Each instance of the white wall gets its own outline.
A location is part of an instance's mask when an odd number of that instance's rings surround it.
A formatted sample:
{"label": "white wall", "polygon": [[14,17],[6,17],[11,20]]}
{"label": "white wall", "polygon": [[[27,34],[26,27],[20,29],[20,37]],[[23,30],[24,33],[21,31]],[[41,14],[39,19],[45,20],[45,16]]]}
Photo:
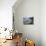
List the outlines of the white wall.
{"label": "white wall", "polygon": [[42,0],[41,3],[41,34],[42,42],[42,46],[46,46],[46,0]]}
{"label": "white wall", "polygon": [[[26,36],[27,37],[28,36],[28,38],[31,36],[31,38],[34,38],[35,41],[37,42],[37,44],[39,46],[40,41],[39,41],[39,43],[38,43],[38,40],[41,40],[41,43],[42,45],[41,46],[46,46],[46,0],[41,0],[41,2],[40,2],[40,0],[30,0],[31,2],[28,2],[28,3],[25,2],[24,3],[22,2],[21,5],[18,5],[18,3],[15,3],[15,5],[13,6],[14,15],[15,15],[15,26],[17,28],[18,31],[23,32],[24,36]],[[23,25],[23,19],[22,16],[34,16],[35,19],[34,19],[35,25]],[[40,3],[41,3],[41,6],[40,6]],[[39,34],[37,35],[37,33]],[[40,9],[40,8],[42,8]],[[40,12],[40,11],[42,11]],[[42,21],[40,22],[40,21]],[[29,34],[27,35],[27,34]],[[31,35],[29,36],[29,35]],[[18,1],[19,2],[19,1]],[[17,5],[16,5],[17,4]],[[35,12],[34,11],[35,11]],[[41,24],[40,23],[41,23]],[[40,25],[39,25],[40,24]]]}
{"label": "white wall", "polygon": [[[41,0],[23,0],[22,4],[21,2],[16,8],[16,5],[13,6],[13,10],[15,18],[15,27],[18,31],[23,33],[25,38],[28,37],[26,38],[31,39],[35,41],[36,45],[37,46],[41,46],[41,22],[40,24],[41,18]],[[28,16],[32,17],[33,15],[34,19],[34,24],[32,25],[24,25],[23,22],[23,16]]]}
{"label": "white wall", "polygon": [[0,27],[6,27],[10,29],[12,28],[12,8],[13,4],[17,1],[15,0],[0,0]]}

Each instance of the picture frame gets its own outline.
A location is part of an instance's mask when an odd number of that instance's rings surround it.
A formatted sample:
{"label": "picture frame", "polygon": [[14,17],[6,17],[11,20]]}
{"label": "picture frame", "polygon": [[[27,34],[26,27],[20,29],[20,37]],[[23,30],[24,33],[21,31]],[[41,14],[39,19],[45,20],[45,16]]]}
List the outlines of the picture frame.
{"label": "picture frame", "polygon": [[23,24],[26,25],[30,25],[34,24],[34,17],[23,17]]}

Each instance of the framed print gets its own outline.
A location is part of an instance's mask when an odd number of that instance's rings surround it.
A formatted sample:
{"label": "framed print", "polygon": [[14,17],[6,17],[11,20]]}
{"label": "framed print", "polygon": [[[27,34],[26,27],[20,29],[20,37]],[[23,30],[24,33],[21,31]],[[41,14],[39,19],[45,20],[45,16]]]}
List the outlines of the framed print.
{"label": "framed print", "polygon": [[25,25],[29,25],[34,24],[34,17],[23,17],[23,24]]}

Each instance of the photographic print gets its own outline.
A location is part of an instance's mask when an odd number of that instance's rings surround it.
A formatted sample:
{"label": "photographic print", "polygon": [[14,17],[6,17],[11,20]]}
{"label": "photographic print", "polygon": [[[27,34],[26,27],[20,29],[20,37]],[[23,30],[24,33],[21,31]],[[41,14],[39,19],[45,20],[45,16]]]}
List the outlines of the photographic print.
{"label": "photographic print", "polygon": [[23,24],[25,25],[29,25],[34,24],[34,18],[32,17],[23,17]]}

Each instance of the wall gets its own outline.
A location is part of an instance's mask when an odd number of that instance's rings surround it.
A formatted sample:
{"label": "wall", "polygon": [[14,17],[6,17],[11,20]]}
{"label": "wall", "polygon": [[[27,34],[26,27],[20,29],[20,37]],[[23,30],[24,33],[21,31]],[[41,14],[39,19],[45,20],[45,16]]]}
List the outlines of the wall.
{"label": "wall", "polygon": [[[36,44],[36,46],[41,46],[41,0],[24,0],[21,3],[19,3],[19,6],[17,2],[16,5],[13,6],[13,13],[14,13],[14,17],[16,17],[14,18],[15,19],[15,27],[19,32],[22,32],[24,34],[24,38],[28,38],[28,39],[31,39],[35,41]],[[23,16],[30,16],[31,17],[33,16],[34,17],[34,24],[33,25],[25,25],[23,24]],[[21,1],[21,0],[20,0]],[[16,5],[17,5],[17,6]]]}
{"label": "wall", "polygon": [[41,38],[42,42],[42,46],[46,46],[46,0],[42,0],[41,3],[41,37],[42,39]]}

